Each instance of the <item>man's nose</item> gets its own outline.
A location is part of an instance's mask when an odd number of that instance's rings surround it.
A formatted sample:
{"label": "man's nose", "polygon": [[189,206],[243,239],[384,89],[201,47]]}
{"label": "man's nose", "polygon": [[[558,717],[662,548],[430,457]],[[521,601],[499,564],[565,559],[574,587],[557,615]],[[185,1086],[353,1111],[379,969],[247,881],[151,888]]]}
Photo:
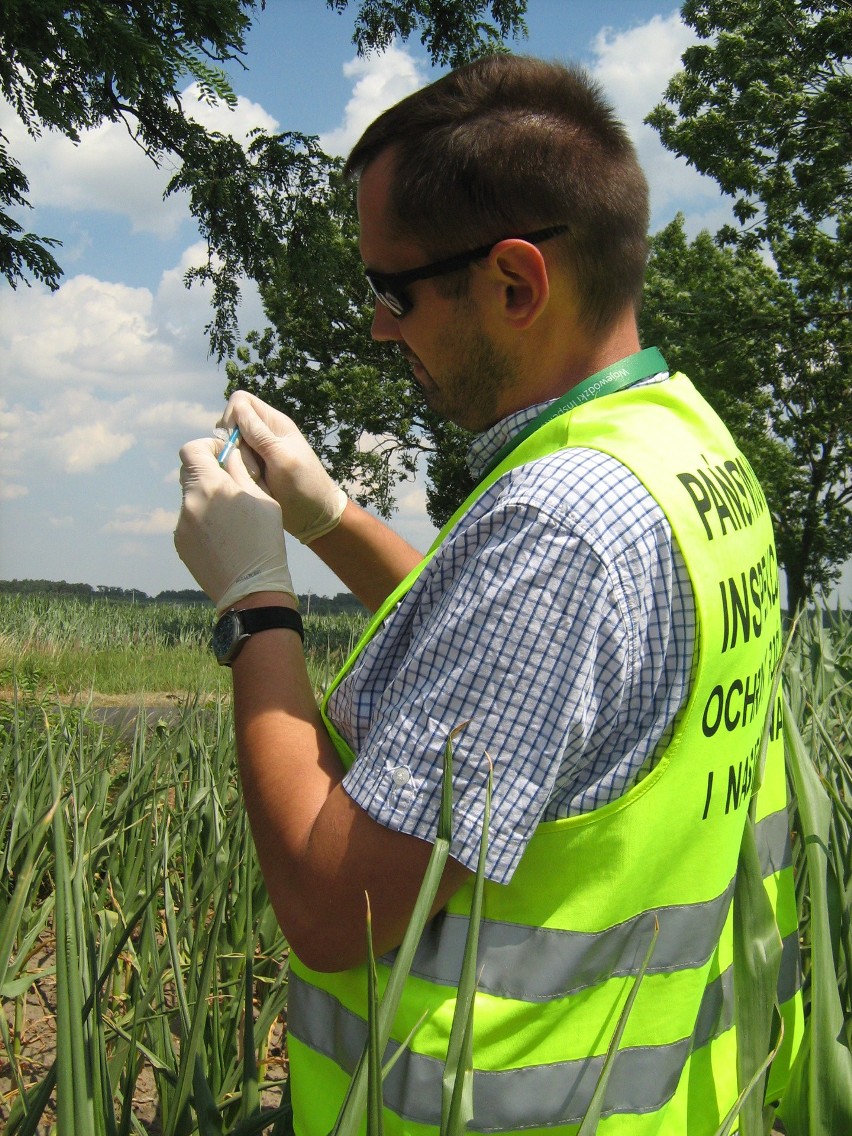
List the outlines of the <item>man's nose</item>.
{"label": "man's nose", "polygon": [[371,337],[377,341],[400,341],[401,337],[398,320],[393,315],[383,302],[375,299],[374,315],[371,327]]}

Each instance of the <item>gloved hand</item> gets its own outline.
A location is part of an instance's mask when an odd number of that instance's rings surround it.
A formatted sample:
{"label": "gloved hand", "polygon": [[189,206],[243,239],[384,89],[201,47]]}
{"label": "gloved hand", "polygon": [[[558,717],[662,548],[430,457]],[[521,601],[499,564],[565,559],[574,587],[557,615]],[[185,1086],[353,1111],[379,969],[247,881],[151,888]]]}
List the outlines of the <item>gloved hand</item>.
{"label": "gloved hand", "polygon": [[291,419],[248,392],[240,391],[231,396],[219,425],[229,429],[239,426],[243,442],[258,457],[263,473],[263,481],[280,506],[285,530],[306,545],[330,531],[339,523],[347,502],[346,494],[327,473],[310,445]]}
{"label": "gloved hand", "polygon": [[180,451],[183,500],[174,538],[178,554],[198,583],[214,603],[219,614],[250,594],[263,591],[285,592],[296,598],[288,567],[279,505],[253,481],[237,449],[227,460],[227,470],[219,466],[216,455],[222,444],[211,437],[187,443]]}

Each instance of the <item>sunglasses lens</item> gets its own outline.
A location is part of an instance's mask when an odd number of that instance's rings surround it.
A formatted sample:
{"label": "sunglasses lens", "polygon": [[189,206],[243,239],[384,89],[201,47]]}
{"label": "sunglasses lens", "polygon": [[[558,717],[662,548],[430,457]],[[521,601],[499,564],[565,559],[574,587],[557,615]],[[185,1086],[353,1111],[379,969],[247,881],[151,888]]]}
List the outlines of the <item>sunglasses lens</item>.
{"label": "sunglasses lens", "polygon": [[385,291],[379,294],[379,298],[395,317],[403,315],[406,309],[404,304],[400,300],[393,292]]}
{"label": "sunglasses lens", "polygon": [[402,298],[393,291],[385,286],[382,281],[376,279],[371,275],[367,275],[367,279],[374,294],[393,315],[398,318],[404,315],[410,309],[410,305]]}

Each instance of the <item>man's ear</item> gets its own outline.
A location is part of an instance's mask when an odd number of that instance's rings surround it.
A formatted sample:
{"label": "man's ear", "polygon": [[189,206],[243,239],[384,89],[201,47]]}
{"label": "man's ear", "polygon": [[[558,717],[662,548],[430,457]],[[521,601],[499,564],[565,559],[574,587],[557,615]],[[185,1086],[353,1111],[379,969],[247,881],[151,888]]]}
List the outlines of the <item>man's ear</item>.
{"label": "man's ear", "polygon": [[489,266],[494,274],[502,309],[502,317],[510,323],[515,330],[525,330],[533,324],[547,305],[550,289],[547,266],[544,257],[537,246],[518,238],[511,238],[500,242],[492,248],[489,258]]}

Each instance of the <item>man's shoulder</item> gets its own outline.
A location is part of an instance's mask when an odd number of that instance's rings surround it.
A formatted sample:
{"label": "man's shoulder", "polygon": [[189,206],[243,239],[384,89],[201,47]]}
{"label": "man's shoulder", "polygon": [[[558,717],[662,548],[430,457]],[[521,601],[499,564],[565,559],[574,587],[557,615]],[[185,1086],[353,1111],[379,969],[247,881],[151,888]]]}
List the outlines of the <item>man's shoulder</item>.
{"label": "man's shoulder", "polygon": [[595,449],[582,447],[567,447],[510,470],[494,484],[491,508],[504,508],[510,504],[522,504],[537,512],[551,517],[555,523],[564,523],[587,531],[592,530],[608,542],[618,542],[632,537],[637,531],[667,522],[662,508],[635,474],[614,456]]}

